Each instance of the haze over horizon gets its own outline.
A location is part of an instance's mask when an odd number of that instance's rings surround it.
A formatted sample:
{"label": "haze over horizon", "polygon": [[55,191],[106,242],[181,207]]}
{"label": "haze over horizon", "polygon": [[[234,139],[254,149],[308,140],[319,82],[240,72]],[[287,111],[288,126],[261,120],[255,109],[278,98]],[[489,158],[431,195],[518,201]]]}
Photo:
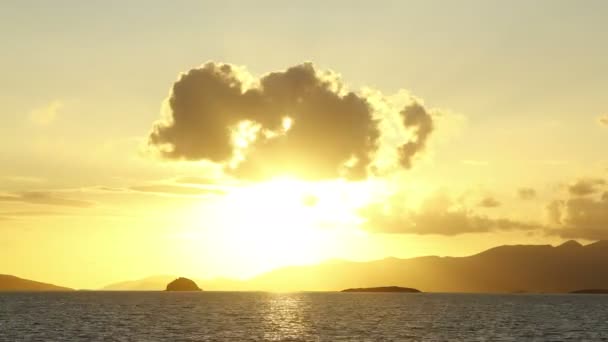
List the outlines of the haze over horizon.
{"label": "haze over horizon", "polygon": [[159,1],[85,3],[64,0],[53,2],[7,1],[0,4],[1,73],[0,178],[0,273],[76,288],[96,289],[112,283],[157,274],[185,275],[198,278],[250,278],[281,267],[317,264],[330,259],[361,261],[431,255],[468,256],[499,245],[558,245],[572,238],[585,244],[608,239],[608,107],[605,94],[608,84],[608,45],[602,43],[608,30],[606,1],[517,1],[509,2],[470,0],[460,4],[441,1],[385,1],[382,5],[311,1],[306,4],[271,1],[261,3],[184,1],[178,5]]}

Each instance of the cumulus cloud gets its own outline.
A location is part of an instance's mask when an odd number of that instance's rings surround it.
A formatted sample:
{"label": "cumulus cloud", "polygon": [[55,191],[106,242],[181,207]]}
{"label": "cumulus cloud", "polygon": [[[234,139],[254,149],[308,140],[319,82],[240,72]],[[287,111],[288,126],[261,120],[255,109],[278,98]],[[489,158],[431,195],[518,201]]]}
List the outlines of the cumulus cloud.
{"label": "cumulus cloud", "polygon": [[[369,177],[380,140],[379,122],[382,118],[367,95],[350,91],[334,72],[317,70],[312,63],[299,64],[282,71],[273,72],[256,79],[243,68],[223,63],[210,62],[183,74],[173,86],[166,105],[165,118],[155,123],[149,137],[149,143],[166,159],[204,160],[222,165],[225,171],[243,179],[264,179],[285,175],[311,180],[336,178],[361,179]],[[418,103],[412,103],[400,110],[405,128],[412,133],[411,139],[398,145],[402,166],[410,167],[412,158],[423,149],[433,128],[432,118],[424,107]]]}
{"label": "cumulus cloud", "polygon": [[433,120],[431,116],[423,106],[416,102],[406,106],[404,110],[399,113],[402,115],[404,124],[406,128],[414,132],[415,139],[406,143],[399,148],[400,156],[400,161],[404,168],[410,168],[412,165],[412,161],[414,157],[420,151],[425,149],[427,140],[433,129]]}
{"label": "cumulus cloud", "polygon": [[598,122],[601,124],[605,126],[608,126],[608,114],[601,116],[598,118]]}
{"label": "cumulus cloud", "polygon": [[547,216],[552,227],[551,232],[565,238],[577,238],[595,240],[608,239],[608,191],[602,191],[597,187],[607,184],[599,179],[586,182],[577,181],[574,185],[581,184],[585,184],[585,186],[576,187],[574,192],[570,187],[569,196],[565,199],[557,199],[552,201],[547,205],[546,210]]}
{"label": "cumulus cloud", "polygon": [[606,181],[604,179],[596,178],[587,178],[583,179],[580,179],[569,185],[568,190],[571,195],[582,196],[590,195],[598,192],[606,185]]}
{"label": "cumulus cloud", "polygon": [[488,196],[489,197],[484,197],[478,204],[478,206],[486,208],[493,208],[498,207],[502,204],[496,199]]}
{"label": "cumulus cloud", "polygon": [[549,216],[552,221],[557,227],[552,232],[564,238],[577,238],[593,240],[603,240],[608,239],[608,192],[605,192],[600,198],[581,197],[571,198],[567,200],[551,202],[548,207]]}
{"label": "cumulus cloud", "polygon": [[537,225],[524,223],[504,218],[492,218],[476,213],[471,209],[452,199],[444,193],[438,193],[425,200],[417,210],[411,209],[404,205],[405,200],[402,194],[395,195],[385,202],[379,202],[362,209],[359,214],[366,220],[362,227],[370,232],[404,234],[412,234],[427,235],[431,234],[452,236],[467,233],[478,233],[499,230],[531,230],[537,228]]}
{"label": "cumulus cloud", "polygon": [[62,206],[83,208],[93,206],[92,202],[74,199],[65,198],[51,192],[39,191],[30,191],[26,192],[22,192],[5,195],[0,195],[0,201],[24,202],[25,203],[38,204]]}
{"label": "cumulus cloud", "polygon": [[536,190],[532,188],[519,188],[517,192],[518,197],[523,200],[530,200],[536,198],[537,194]]}
{"label": "cumulus cloud", "polygon": [[561,225],[562,223],[562,213],[565,203],[565,201],[561,200],[554,200],[548,203],[546,207],[546,214],[549,221],[549,222],[554,224]]}

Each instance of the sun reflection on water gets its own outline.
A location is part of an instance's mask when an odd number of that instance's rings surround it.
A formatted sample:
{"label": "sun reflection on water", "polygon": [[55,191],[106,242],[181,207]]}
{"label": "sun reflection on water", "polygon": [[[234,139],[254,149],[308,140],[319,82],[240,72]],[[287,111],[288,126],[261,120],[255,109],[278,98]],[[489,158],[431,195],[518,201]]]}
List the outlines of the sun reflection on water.
{"label": "sun reflection on water", "polygon": [[276,340],[298,340],[311,335],[310,317],[306,317],[310,310],[310,302],[304,301],[301,295],[290,293],[276,293],[272,294],[263,313],[263,324],[265,325],[264,334],[264,340],[278,341]]}

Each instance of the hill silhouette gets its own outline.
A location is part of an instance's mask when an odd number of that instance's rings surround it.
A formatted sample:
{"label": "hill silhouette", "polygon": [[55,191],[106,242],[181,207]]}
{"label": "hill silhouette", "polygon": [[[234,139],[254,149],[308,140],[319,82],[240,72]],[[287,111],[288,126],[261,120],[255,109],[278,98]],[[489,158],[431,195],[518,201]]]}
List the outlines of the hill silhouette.
{"label": "hill silhouette", "polygon": [[170,282],[166,287],[166,291],[202,291],[193,280],[182,277],[180,277]]}
{"label": "hill silhouette", "polygon": [[102,288],[101,290],[108,291],[159,291],[164,290],[166,285],[177,277],[172,275],[158,275],[156,276],[152,276],[141,279],[121,282],[110,284]]}
{"label": "hill silhouette", "polygon": [[[426,292],[484,292],[505,293],[522,292],[545,293],[564,293],[584,289],[608,289],[608,241],[600,241],[584,246],[575,241],[569,241],[561,245],[554,247],[550,245],[517,245],[499,246],[471,256],[463,257],[447,257],[429,256],[406,259],[392,258],[366,262],[355,262],[334,260],[317,265],[284,267],[265,273],[244,281],[221,279],[196,281],[199,285],[208,290],[316,291],[338,291],[349,288],[381,287],[390,284],[420,289]],[[163,290],[167,282],[157,284],[156,290]]]}
{"label": "hill silhouette", "polygon": [[0,274],[0,291],[72,291],[73,289],[68,288],[40,282],[25,279],[10,275],[6,275]]}

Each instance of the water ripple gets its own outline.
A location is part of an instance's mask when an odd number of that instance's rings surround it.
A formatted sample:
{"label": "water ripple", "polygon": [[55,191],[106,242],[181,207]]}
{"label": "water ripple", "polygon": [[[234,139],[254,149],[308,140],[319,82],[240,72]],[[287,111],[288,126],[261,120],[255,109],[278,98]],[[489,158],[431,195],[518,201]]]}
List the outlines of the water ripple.
{"label": "water ripple", "polygon": [[608,296],[568,295],[397,294],[365,293],[288,293],[284,294],[223,292],[180,293],[145,292],[77,292],[73,293],[0,293],[0,341],[273,341],[608,341]]}

